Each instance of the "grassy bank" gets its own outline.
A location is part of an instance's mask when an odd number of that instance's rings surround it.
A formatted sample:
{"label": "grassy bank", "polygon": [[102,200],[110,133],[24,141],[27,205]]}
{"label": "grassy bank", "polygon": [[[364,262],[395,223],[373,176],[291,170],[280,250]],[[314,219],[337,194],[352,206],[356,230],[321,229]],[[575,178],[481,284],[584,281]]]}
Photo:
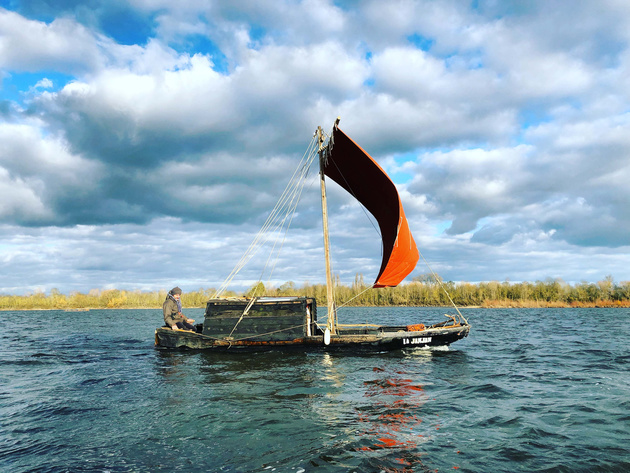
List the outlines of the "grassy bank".
{"label": "grassy bank", "polygon": [[490,300],[484,302],[481,306],[481,308],[630,308],[630,301],[623,301],[601,300],[593,302],[577,302],[575,301],[570,303],[555,301],[557,302],[537,301],[507,300]]}
{"label": "grassy bank", "polygon": [[[444,282],[425,276],[416,277],[411,283],[392,288],[370,289],[363,283],[363,277],[358,274],[353,285],[348,287],[337,282],[335,291],[337,304],[353,306],[401,306],[434,307],[452,305],[444,289],[457,307],[507,308],[573,307],[577,308],[600,307],[630,308],[630,282],[615,283],[610,276],[596,283],[567,284],[558,279],[541,281],[516,283],[504,282],[460,283]],[[0,295],[0,310],[55,310],[161,308],[167,294],[164,290],[149,292],[119,290],[115,289],[103,290],[93,289],[86,294],[73,291],[67,296],[54,288],[48,295],[42,292],[25,295]],[[298,287],[291,281],[277,287],[268,288],[258,282],[243,295],[290,296],[305,296],[315,298],[320,306],[326,306],[326,285],[305,285]],[[182,303],[185,308],[202,308],[216,291],[211,288],[183,292]],[[234,296],[239,295],[232,292],[223,295]]]}
{"label": "grassy bank", "polygon": [[[21,296],[11,295],[0,295],[0,310],[52,310],[111,309],[116,308],[120,309],[161,308],[168,291],[145,292],[118,290],[93,290],[86,294],[74,292],[69,295],[65,295],[53,289],[50,294],[39,293]],[[206,290],[201,289],[197,291],[187,292],[182,301],[185,307],[205,307],[205,303],[215,291],[210,289]]]}

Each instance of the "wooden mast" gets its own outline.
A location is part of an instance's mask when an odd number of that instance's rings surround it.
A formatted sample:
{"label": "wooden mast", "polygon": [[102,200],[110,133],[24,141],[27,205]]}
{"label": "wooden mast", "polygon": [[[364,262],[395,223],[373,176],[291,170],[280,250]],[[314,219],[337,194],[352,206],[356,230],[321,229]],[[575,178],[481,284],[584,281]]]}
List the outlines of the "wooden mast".
{"label": "wooden mast", "polygon": [[334,296],[334,291],[332,275],[330,251],[326,191],[324,169],[325,161],[324,145],[323,147],[324,139],[322,129],[318,125],[317,133],[319,145],[320,177],[320,183],[322,207],[324,246],[326,266],[326,276],[327,294],[328,312],[327,327],[331,335],[337,334],[337,317]]}

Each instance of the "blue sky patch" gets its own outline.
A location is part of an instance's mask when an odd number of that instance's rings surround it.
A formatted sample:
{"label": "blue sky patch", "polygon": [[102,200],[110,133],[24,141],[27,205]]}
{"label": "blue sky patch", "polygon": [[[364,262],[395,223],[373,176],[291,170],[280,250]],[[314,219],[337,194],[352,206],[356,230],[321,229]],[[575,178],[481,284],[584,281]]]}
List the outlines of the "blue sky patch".
{"label": "blue sky patch", "polygon": [[[417,162],[419,153],[415,151],[412,151],[407,153],[394,155],[393,158],[397,166],[401,166],[407,162]],[[396,172],[392,172],[391,177],[394,182],[398,184],[402,184],[407,183],[413,179],[414,175],[407,172],[400,171]]]}
{"label": "blue sky patch", "polygon": [[424,51],[429,51],[435,42],[433,39],[424,36],[417,33],[415,33],[407,37],[409,42],[413,44],[415,47]]}
{"label": "blue sky patch", "polygon": [[52,92],[60,90],[70,81],[75,77],[57,72],[45,71],[33,73],[29,72],[19,73],[9,73],[2,77],[2,86],[0,89],[0,97],[5,100],[10,100],[23,105],[24,100],[30,98],[35,94],[40,93],[45,90]]}
{"label": "blue sky patch", "polygon": [[190,35],[181,43],[168,45],[179,52],[185,52],[191,55],[200,54],[210,56],[214,65],[213,69],[219,73],[226,74],[229,72],[229,63],[227,58],[225,55],[214,42],[204,35],[199,34],[197,35]]}
{"label": "blue sky patch", "polygon": [[527,128],[551,121],[552,118],[547,108],[543,106],[537,107],[532,106],[520,110],[518,115],[518,119],[521,124],[522,128]]}
{"label": "blue sky patch", "polygon": [[436,231],[434,235],[438,236],[446,232],[452,225],[452,220],[444,220],[434,225]]}
{"label": "blue sky patch", "polygon": [[153,34],[154,26],[153,16],[145,16],[134,10],[130,9],[121,9],[106,12],[101,18],[100,24],[103,31],[117,42],[124,45],[145,45]]}

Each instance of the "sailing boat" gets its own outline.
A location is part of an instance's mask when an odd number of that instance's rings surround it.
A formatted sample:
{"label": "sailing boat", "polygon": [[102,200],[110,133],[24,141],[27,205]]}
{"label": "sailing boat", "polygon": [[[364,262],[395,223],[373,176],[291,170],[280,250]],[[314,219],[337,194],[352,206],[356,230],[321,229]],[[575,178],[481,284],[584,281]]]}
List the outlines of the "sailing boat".
{"label": "sailing boat", "polygon": [[419,252],[412,235],[396,187],[381,167],[357,144],[339,128],[337,119],[328,137],[318,126],[309,157],[319,160],[327,288],[328,315],[325,327],[317,322],[317,301],[311,297],[266,297],[232,298],[220,297],[222,288],[207,302],[203,324],[198,324],[195,331],[172,330],[168,327],[159,327],[155,333],[155,346],[168,348],[217,349],[241,349],[281,347],[369,350],[377,351],[406,348],[446,346],[467,336],[471,326],[453,303],[457,314],[447,315],[448,321],[426,326],[417,322],[396,326],[384,326],[371,324],[351,325],[339,324],[335,302],[328,234],[328,216],[326,192],[326,176],[347,191],[371,213],[378,223],[382,240],[382,263],[372,288],[395,287],[414,269],[419,259]]}

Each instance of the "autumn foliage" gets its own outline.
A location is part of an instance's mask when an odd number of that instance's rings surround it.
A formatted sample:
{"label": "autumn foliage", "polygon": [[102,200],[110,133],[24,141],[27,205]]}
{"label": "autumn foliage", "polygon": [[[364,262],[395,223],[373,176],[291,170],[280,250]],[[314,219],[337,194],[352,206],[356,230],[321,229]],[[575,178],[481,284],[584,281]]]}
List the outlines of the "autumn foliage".
{"label": "autumn foliage", "polygon": [[[444,282],[432,275],[417,276],[410,282],[391,288],[372,289],[364,283],[362,275],[357,275],[352,286],[342,285],[337,278],[335,292],[338,305],[345,304],[353,306],[442,306],[451,305],[447,293],[458,307],[510,308],[551,307],[630,307],[630,282],[615,283],[611,275],[596,283],[583,282],[575,285],[568,284],[559,279],[548,279],[544,281],[512,283],[508,281],[502,282],[461,283]],[[75,292],[65,295],[54,288],[48,295],[42,292],[20,296],[16,295],[0,295],[0,310],[55,309],[75,310],[85,308],[160,308],[166,296],[166,290],[149,292],[112,289],[103,290],[93,289],[86,294]],[[315,285],[305,284],[299,287],[292,282],[287,282],[278,287],[266,287],[261,283],[256,283],[244,295],[289,296],[301,296],[314,297],[320,305],[326,305],[326,287],[322,284]],[[185,307],[204,307],[206,301],[215,293],[214,289],[199,289],[185,292],[181,300]],[[233,292],[225,295],[235,296]]]}

